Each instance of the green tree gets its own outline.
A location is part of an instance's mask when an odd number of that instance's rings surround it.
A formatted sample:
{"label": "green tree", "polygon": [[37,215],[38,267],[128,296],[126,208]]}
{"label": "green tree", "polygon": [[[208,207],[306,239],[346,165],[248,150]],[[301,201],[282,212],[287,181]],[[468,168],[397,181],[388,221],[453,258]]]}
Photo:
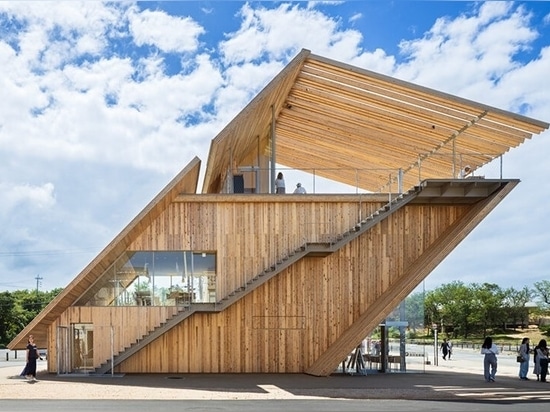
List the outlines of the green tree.
{"label": "green tree", "polygon": [[499,325],[504,325],[504,319],[505,319],[502,308],[504,297],[504,293],[498,285],[494,284],[485,283],[481,285],[477,284],[472,284],[474,295],[474,310],[471,314],[471,318],[474,324],[481,327],[480,331],[483,335],[487,335],[488,331]]}
{"label": "green tree", "polygon": [[538,302],[542,310],[548,310],[550,307],[550,280],[542,280],[534,283],[534,290],[533,292],[535,297],[539,298],[539,302]]}
{"label": "green tree", "polygon": [[504,291],[503,309],[505,310],[505,322],[504,329],[508,328],[507,322],[511,322],[514,327],[519,324],[520,324],[524,327],[528,326],[529,320],[529,311],[526,305],[533,297],[533,291],[526,287],[522,288],[524,289],[518,290],[513,288],[509,288]]}
{"label": "green tree", "polygon": [[19,290],[11,292],[2,292],[0,295],[0,345],[6,345],[50,303],[63,289],[59,288],[47,292],[32,290]]}
{"label": "green tree", "polygon": [[460,333],[466,339],[471,332],[471,317],[473,297],[471,288],[459,281],[455,281],[449,284],[445,284],[426,294],[425,309],[426,322],[439,325],[439,330],[449,337],[457,338]]}
{"label": "green tree", "polygon": [[15,304],[15,300],[13,296],[8,292],[2,292],[0,295],[0,344],[8,343],[12,334],[11,330],[13,326],[16,321],[15,310],[14,312]]}

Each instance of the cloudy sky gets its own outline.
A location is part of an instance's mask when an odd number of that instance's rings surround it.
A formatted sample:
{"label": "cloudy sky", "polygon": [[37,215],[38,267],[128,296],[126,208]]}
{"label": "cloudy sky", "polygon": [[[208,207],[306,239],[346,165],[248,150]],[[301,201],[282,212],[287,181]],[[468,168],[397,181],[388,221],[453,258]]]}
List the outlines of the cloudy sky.
{"label": "cloudy sky", "polygon": [[[195,155],[206,163],[210,141],[303,47],[317,54],[544,121],[550,122],[550,2],[425,2],[403,1],[299,2],[175,1],[164,2],[36,1],[0,1],[0,241],[0,290],[33,289],[49,290],[67,285]],[[427,290],[452,281],[497,283],[504,287],[529,287],[550,275],[550,183],[550,132],[544,132],[503,156],[503,175],[523,181],[425,281]],[[499,167],[491,164],[484,173],[490,176]]]}

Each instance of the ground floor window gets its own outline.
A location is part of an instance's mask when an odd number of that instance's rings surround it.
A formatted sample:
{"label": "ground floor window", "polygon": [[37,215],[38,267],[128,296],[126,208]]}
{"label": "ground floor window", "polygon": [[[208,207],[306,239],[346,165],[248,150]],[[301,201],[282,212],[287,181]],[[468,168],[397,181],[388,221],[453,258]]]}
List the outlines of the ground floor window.
{"label": "ground floor window", "polygon": [[409,372],[424,372],[426,364],[430,362],[433,351],[433,340],[425,338],[429,330],[425,325],[424,315],[425,311],[424,304],[425,290],[422,284],[404,300],[367,336],[360,343],[337,369],[349,374],[368,374],[380,372],[404,373]]}

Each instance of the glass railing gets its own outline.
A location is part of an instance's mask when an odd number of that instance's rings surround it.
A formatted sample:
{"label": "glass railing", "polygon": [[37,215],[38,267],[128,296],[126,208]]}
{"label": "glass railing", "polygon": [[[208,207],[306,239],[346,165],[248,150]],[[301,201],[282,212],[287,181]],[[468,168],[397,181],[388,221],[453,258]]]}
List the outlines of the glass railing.
{"label": "glass railing", "polygon": [[[298,185],[308,194],[384,193],[389,192],[400,193],[428,178],[452,179],[466,177],[488,177],[502,180],[503,172],[503,156],[498,154],[468,152],[460,154],[456,153],[443,154],[439,153],[419,154],[415,162],[403,169],[379,168],[303,168],[299,169],[277,166],[275,170],[250,166],[237,167],[228,178],[223,193],[275,193],[273,186],[270,182],[272,177],[282,173],[285,181],[285,194],[292,194],[296,189]],[[380,184],[374,191],[368,191],[362,188],[370,186],[367,182],[372,182],[373,175]],[[344,184],[322,177],[338,175],[350,184]],[[471,165],[482,165],[474,171],[465,171]],[[407,188],[405,182],[410,182]]]}

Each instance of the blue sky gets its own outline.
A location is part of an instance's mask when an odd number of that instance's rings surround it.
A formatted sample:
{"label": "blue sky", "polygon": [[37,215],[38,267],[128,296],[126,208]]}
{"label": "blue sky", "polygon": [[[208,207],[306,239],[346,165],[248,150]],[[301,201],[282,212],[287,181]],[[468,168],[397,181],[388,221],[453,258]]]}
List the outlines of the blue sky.
{"label": "blue sky", "polygon": [[[233,1],[104,2],[92,1],[0,1],[0,225],[0,290],[34,289],[40,276],[42,291],[66,286],[195,155],[206,163],[210,141],[303,47],[320,55],[549,122],[550,113],[550,2],[353,1],[349,2],[247,2]],[[550,214],[548,210],[550,134],[546,132],[505,154],[503,166],[505,177],[521,178],[522,182],[426,280],[427,289],[455,280],[493,283],[520,288],[549,277]],[[491,164],[484,173],[491,174],[497,166]]]}

